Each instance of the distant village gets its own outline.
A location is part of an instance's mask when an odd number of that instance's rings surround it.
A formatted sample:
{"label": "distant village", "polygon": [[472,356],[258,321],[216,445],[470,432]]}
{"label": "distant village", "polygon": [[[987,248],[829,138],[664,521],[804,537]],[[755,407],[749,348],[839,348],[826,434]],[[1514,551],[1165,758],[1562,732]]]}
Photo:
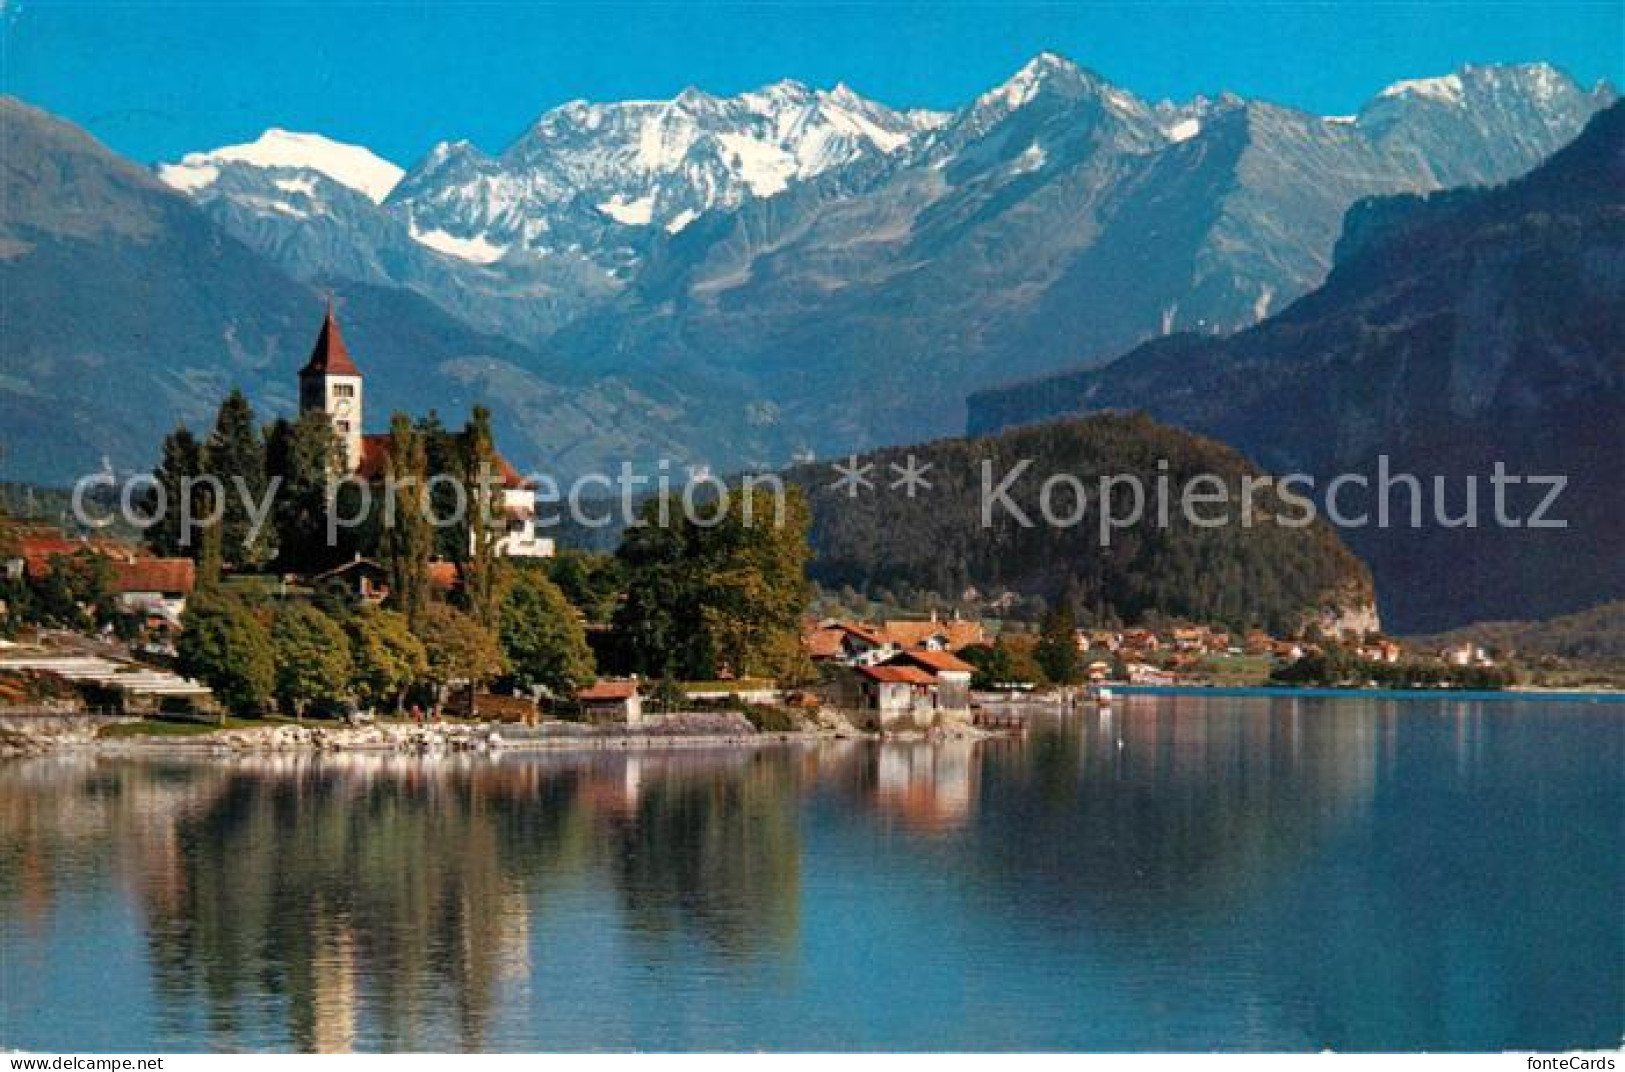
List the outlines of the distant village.
{"label": "distant village", "polygon": [[[1115,689],[1262,684],[1501,686],[1511,681],[1485,649],[1469,644],[1410,654],[1392,638],[1278,637],[1179,621],[1109,629],[1075,625],[1069,614],[1052,614],[1042,625],[930,615],[879,621],[806,618],[786,611],[797,599],[703,601],[721,577],[737,580],[741,567],[696,551],[688,587],[671,593],[670,563],[646,564],[636,543],[611,556],[561,553],[536,526],[535,490],[497,450],[478,413],[460,434],[438,428],[436,419],[393,417],[388,434],[364,431],[365,382],[330,305],[298,381],[300,417],[260,432],[241,395],[228,400],[206,442],[180,428],[164,445],[165,472],[210,458],[257,458],[251,477],[275,474],[299,487],[298,456],[317,458],[305,485],[334,471],[371,482],[435,464],[490,470],[497,523],[447,538],[424,531],[388,530],[321,557],[311,553],[298,509],[277,515],[276,549],[230,556],[215,542],[188,547],[149,531],[145,542],[66,532],[42,521],[7,521],[0,542],[4,588],[0,611],[0,712],[92,710],[114,717],[403,719],[415,724],[461,718],[536,726],[551,722],[649,727],[675,715],[712,712],[736,730],[794,730],[816,725],[818,711],[841,712],[839,724],[857,731],[922,731],[976,723],[980,709],[1014,699],[1048,698],[1070,703]],[[756,576],[741,591],[807,592],[802,567],[786,575]],[[806,562],[805,524],[781,538],[784,562]],[[646,584],[639,571],[668,570]]]}

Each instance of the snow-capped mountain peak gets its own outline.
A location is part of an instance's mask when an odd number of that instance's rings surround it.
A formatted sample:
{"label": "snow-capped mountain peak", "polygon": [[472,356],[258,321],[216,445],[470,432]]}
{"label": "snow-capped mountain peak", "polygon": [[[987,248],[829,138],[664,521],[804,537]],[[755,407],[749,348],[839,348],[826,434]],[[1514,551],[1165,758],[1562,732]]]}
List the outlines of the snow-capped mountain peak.
{"label": "snow-capped mountain peak", "polygon": [[1060,83],[1076,83],[1086,77],[1081,68],[1055,53],[1045,51],[1038,54],[1002,84],[982,94],[973,105],[973,110],[1011,112],[1031,102],[1047,87]]}
{"label": "snow-capped mountain peak", "polygon": [[670,99],[597,103],[575,100],[548,111],[495,160],[472,149],[438,148],[404,180],[393,199],[424,233],[438,232],[462,238],[482,237],[497,246],[538,249],[572,241],[599,246],[603,227],[680,231],[706,210],[735,207],[747,198],[771,196],[800,181],[864,158],[896,152],[922,131],[942,121],[933,113],[900,113],[863,97],[844,85],[826,91],[788,79],[726,98],[689,87]]}
{"label": "snow-capped mountain peak", "polygon": [[402,178],[403,169],[361,146],[338,142],[320,135],[270,128],[253,142],[227,146],[210,151],[189,153],[179,163],[159,165],[157,172],[160,179],[169,185],[184,192],[195,193],[213,184],[218,179],[221,165],[242,164],[263,168],[296,169],[316,172],[363,194],[375,202],[381,202]]}
{"label": "snow-capped mountain peak", "polygon": [[1460,104],[1463,99],[1463,84],[1459,75],[1451,74],[1438,77],[1404,80],[1392,84],[1379,91],[1378,98],[1420,97],[1450,104]]}

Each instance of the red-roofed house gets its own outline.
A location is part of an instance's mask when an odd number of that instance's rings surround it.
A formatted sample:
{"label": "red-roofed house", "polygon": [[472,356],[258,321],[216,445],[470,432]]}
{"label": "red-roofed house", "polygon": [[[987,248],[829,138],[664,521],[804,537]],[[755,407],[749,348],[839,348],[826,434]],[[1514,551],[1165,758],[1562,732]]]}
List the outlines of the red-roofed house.
{"label": "red-roofed house", "polygon": [[601,680],[578,691],[577,696],[584,720],[596,723],[613,723],[638,724],[642,718],[640,694],[636,680]]}
{"label": "red-roofed house", "polygon": [[986,637],[980,622],[954,618],[943,620],[934,613],[928,620],[887,620],[879,632],[900,649],[923,649],[955,651],[965,647],[986,643]]}
{"label": "red-roofed house", "polygon": [[358,554],[353,560],[310,578],[317,588],[341,587],[355,603],[374,605],[381,603],[390,594],[388,569],[374,560],[363,558]]}
{"label": "red-roofed house", "polygon": [[970,717],[970,684],[975,667],[949,652],[925,649],[899,652],[886,661],[881,668],[898,667],[916,668],[931,675],[936,683],[935,699],[936,709],[941,717],[964,720]]}
{"label": "red-roofed house", "polygon": [[874,665],[896,650],[894,645],[875,630],[859,624],[837,621],[827,621],[803,633],[803,645],[809,656],[816,661],[832,661],[850,665]]}
{"label": "red-roofed house", "polygon": [[193,592],[196,583],[195,562],[185,558],[136,558],[112,559],[111,589],[121,610],[159,617],[173,624],[178,624],[188,596]]}
{"label": "red-roofed house", "polygon": [[917,728],[931,725],[935,721],[934,700],[936,680],[932,675],[915,667],[903,666],[856,667],[858,709],[861,727],[880,730],[908,727]]}
{"label": "red-roofed house", "polygon": [[[831,679],[829,702],[854,714],[853,723],[861,728],[883,731],[902,729],[925,729],[948,721],[959,722],[969,720],[968,686],[970,676],[968,666],[948,654],[936,652],[899,653],[881,665],[848,667]],[[918,661],[908,659],[909,655],[939,656],[967,669],[934,669]]]}

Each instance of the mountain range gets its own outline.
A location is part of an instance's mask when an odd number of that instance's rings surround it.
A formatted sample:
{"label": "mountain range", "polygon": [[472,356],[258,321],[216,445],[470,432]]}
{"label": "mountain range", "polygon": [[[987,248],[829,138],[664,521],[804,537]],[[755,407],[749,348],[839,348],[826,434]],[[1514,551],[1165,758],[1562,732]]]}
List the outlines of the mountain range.
{"label": "mountain range", "polygon": [[1606,84],[1586,90],[1548,65],[1477,67],[1389,86],[1351,117],[1325,117],[1230,94],[1151,104],[1048,52],[951,114],[887,108],[842,86],[826,92],[787,82],[725,99],[689,89],[670,101],[572,102],[548,112],[494,157],[465,142],[441,143],[382,193],[391,164],[339,158],[372,153],[275,131],[251,145],[195,154],[157,170],[233,234],[297,278],[409,288],[457,317],[536,349],[572,370],[642,382],[664,408],[696,414],[721,444],[719,454],[696,442],[683,458],[722,467],[781,464],[786,458],[902,442],[960,430],[968,391],[1111,357],[1146,339],[1178,331],[1227,332],[1252,324],[1323,281],[1346,209],[1363,196],[1507,181],[1565,144],[1614,93]]}
{"label": "mountain range", "polygon": [[[12,99],[0,98],[0,307],[0,456],[8,478],[63,484],[108,465],[124,473],[150,468],[161,436],[179,420],[206,429],[219,401],[234,385],[245,389],[264,415],[290,413],[295,406],[295,371],[310,352],[324,299],[319,286],[296,280],[142,168],[118,157],[77,128]],[[521,344],[471,327],[411,289],[343,282],[345,332],[370,375],[368,393],[378,421],[395,408],[421,413],[437,406],[448,421],[460,421],[478,400],[497,404],[500,429],[517,456],[569,459],[580,446],[637,453],[670,449],[679,441],[633,387],[608,376],[587,380]]]}
{"label": "mountain range", "polygon": [[[1376,481],[1384,455],[1391,473],[1418,476],[1427,499],[1421,531],[1407,527],[1415,493],[1406,486],[1393,493],[1392,527],[1354,526],[1342,534],[1374,570],[1385,623],[1406,632],[1434,631],[1476,620],[1548,617],[1625,596],[1625,502],[1616,468],[1625,455],[1625,205],[1625,104],[1616,104],[1594,118],[1580,137],[1526,176],[1499,187],[1361,201],[1349,214],[1335,267],[1323,286],[1254,327],[1223,338],[1184,334],[1148,343],[1104,366],[982,392],[970,400],[970,429],[977,434],[1067,415],[1129,409],[1226,441],[1272,472],[1306,472],[1325,482],[1342,472]],[[1498,464],[1517,477],[1562,475],[1568,482],[1545,518],[1566,522],[1563,528],[1505,527],[1494,521],[1489,478]],[[1444,481],[1446,517],[1466,516],[1469,476],[1478,479],[1477,525],[1437,524],[1435,479]],[[1509,489],[1507,516],[1524,521],[1549,489],[1544,485]]]}

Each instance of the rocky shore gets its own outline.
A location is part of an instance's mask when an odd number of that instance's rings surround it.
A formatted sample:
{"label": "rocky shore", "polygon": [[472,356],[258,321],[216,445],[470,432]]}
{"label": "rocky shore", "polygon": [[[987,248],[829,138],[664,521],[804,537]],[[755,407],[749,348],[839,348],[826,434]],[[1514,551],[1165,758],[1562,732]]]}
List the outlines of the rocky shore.
{"label": "rocky shore", "polygon": [[[760,731],[741,714],[700,712],[653,716],[634,726],[549,722],[534,726],[452,722],[424,724],[385,723],[363,726],[310,723],[283,723],[185,735],[139,735],[99,736],[96,724],[51,725],[41,722],[22,730],[0,728],[0,756],[37,754],[60,749],[90,749],[109,754],[238,754],[283,752],[384,753],[421,755],[599,749],[653,749],[710,747],[750,747],[835,740],[883,739],[881,734],[858,730],[839,712],[827,709],[809,713],[798,730]],[[923,731],[884,735],[884,739],[923,740],[980,738],[995,735],[974,726],[954,726]]]}

